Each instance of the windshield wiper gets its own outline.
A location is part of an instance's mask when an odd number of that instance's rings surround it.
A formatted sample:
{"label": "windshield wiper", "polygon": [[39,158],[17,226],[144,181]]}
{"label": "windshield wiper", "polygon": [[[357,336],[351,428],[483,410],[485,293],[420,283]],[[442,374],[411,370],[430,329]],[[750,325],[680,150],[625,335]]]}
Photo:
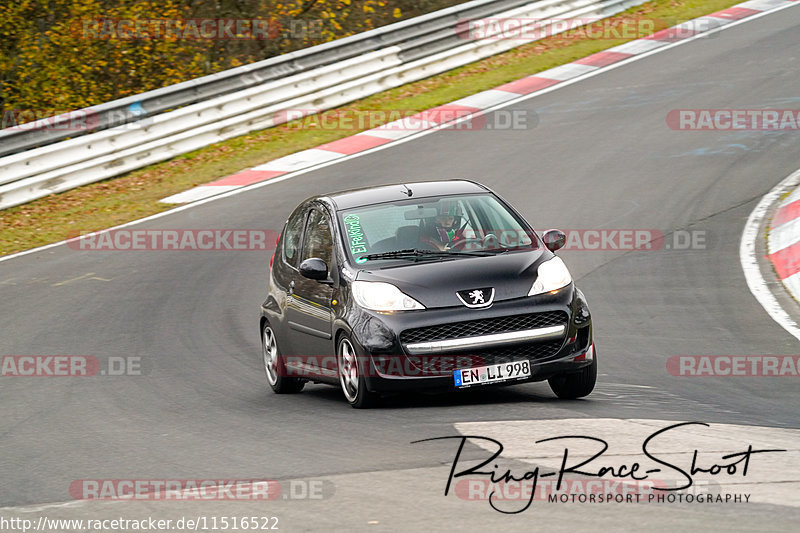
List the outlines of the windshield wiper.
{"label": "windshield wiper", "polygon": [[367,255],[363,257],[368,260],[398,258],[411,258],[427,256],[439,257],[456,256],[486,256],[495,254],[478,251],[474,252],[458,251],[420,250],[421,249],[407,249],[387,252]]}

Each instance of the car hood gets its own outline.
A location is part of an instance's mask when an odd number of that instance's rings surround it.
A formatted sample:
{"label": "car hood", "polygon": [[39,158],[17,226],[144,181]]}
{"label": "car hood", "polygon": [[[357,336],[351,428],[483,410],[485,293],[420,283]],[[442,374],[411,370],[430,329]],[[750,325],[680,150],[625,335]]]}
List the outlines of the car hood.
{"label": "car hood", "polygon": [[537,269],[540,263],[549,259],[553,256],[550,252],[542,249],[524,252],[510,252],[493,256],[475,257],[461,257],[443,260],[410,261],[398,266],[394,263],[391,267],[361,270],[357,275],[358,280],[387,282],[396,285],[400,290],[420,302],[427,308],[437,308],[463,305],[457,295],[457,291],[468,291],[485,288],[495,288],[494,301],[507,300],[526,296],[536,278]]}

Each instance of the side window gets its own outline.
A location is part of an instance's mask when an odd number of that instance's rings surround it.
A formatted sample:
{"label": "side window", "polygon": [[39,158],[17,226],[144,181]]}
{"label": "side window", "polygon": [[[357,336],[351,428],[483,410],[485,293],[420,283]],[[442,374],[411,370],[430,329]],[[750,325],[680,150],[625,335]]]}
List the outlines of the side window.
{"label": "side window", "polygon": [[333,253],[333,243],[329,221],[327,215],[319,209],[313,209],[310,213],[306,227],[302,256],[302,260],[314,257],[321,258],[330,266]]}
{"label": "side window", "polygon": [[300,249],[300,240],[302,235],[303,225],[305,218],[306,209],[301,207],[294,212],[289,219],[283,237],[283,250],[284,260],[290,265],[296,268],[298,264],[298,257]]}

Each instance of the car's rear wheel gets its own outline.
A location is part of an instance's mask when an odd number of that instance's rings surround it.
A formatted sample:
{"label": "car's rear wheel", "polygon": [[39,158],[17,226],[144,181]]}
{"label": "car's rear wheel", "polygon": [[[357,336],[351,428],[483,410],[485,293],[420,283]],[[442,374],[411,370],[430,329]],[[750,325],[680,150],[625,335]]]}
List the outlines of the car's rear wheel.
{"label": "car's rear wheel", "polygon": [[595,387],[597,374],[597,355],[596,350],[593,350],[593,359],[590,365],[586,366],[577,372],[557,375],[550,378],[548,382],[553,392],[561,399],[574,399],[584,397],[590,394]]}
{"label": "car's rear wheel", "polygon": [[265,323],[262,330],[262,345],[263,363],[268,383],[274,392],[278,394],[296,393],[301,391],[305,382],[300,379],[287,377],[284,362],[280,354],[274,332],[268,323]]}
{"label": "car's rear wheel", "polygon": [[364,370],[367,365],[362,364],[351,341],[346,335],[342,335],[337,344],[337,363],[340,385],[346,399],[351,406],[355,408],[368,408],[375,404],[377,397],[375,394],[367,390],[366,383],[364,376]]}

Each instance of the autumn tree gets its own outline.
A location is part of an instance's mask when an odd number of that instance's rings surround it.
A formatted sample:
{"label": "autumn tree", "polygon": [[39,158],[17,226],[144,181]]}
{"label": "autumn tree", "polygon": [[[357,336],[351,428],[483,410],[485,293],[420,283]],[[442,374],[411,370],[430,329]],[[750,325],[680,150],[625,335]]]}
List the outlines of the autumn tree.
{"label": "autumn tree", "polygon": [[[23,109],[58,112],[86,107],[180,82],[375,28],[398,20],[455,4],[459,0],[258,0],[254,1],[234,0],[4,0],[0,5],[0,110]],[[185,28],[192,20],[267,20],[269,25],[268,38],[186,38],[185,34],[169,35],[157,29],[158,21],[174,23]],[[147,31],[123,34],[120,21],[150,21]]]}

